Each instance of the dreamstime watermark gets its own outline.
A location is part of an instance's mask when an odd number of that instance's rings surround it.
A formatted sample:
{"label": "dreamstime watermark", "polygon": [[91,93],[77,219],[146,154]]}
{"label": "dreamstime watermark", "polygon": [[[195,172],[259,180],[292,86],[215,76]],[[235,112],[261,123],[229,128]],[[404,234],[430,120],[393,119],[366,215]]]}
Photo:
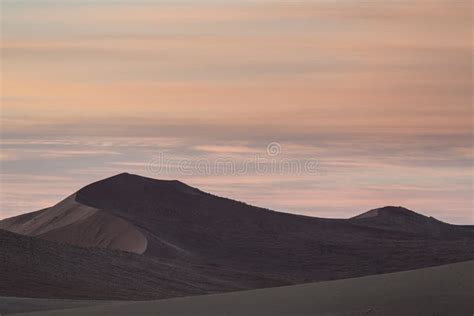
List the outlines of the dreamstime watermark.
{"label": "dreamstime watermark", "polygon": [[280,144],[276,142],[272,142],[267,145],[267,154],[272,157],[273,157],[277,156],[281,154],[281,150],[282,148]]}
{"label": "dreamstime watermark", "polygon": [[264,175],[272,174],[279,175],[317,175],[319,167],[318,160],[313,158],[305,159],[286,158],[282,157],[282,147],[280,143],[272,142],[267,145],[265,155],[256,154],[251,157],[243,158],[229,157],[220,156],[216,158],[174,159],[167,158],[165,152],[160,152],[151,159],[148,165],[148,170],[152,175],[177,174],[187,176],[200,176],[221,175],[230,176],[251,174]]}

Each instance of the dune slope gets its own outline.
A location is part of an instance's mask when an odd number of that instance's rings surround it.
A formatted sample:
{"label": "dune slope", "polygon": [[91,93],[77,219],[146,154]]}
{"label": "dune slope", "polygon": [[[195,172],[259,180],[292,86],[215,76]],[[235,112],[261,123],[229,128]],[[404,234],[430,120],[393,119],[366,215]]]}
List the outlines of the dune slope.
{"label": "dune slope", "polygon": [[184,262],[171,262],[132,253],[105,249],[79,247],[16,234],[8,231],[0,230],[0,296],[49,298],[104,299],[134,300],[147,299],[155,299],[233,291],[259,287],[281,285],[281,282],[265,279],[259,275],[247,274],[223,268],[192,265]]}
{"label": "dune slope", "polygon": [[430,268],[373,276],[275,288],[211,295],[144,302],[119,303],[90,307],[33,313],[29,315],[117,315],[179,315],[183,316],[214,315],[256,315],[260,316],[271,315],[410,315],[471,315],[474,308],[474,261],[466,262]]}
{"label": "dune slope", "polygon": [[36,236],[43,239],[87,247],[95,247],[112,249],[138,253],[143,253],[147,247],[147,239],[134,225],[124,220],[102,210],[82,204],[76,201],[76,195],[74,194],[64,200],[49,208],[36,212],[26,214],[0,221],[0,228],[13,232],[29,236]]}

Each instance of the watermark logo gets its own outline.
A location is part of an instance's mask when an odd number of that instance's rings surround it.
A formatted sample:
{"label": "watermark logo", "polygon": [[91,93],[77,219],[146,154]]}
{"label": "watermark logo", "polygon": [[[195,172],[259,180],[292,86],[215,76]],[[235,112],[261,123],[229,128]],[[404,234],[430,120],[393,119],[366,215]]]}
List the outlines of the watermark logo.
{"label": "watermark logo", "polygon": [[299,159],[283,157],[281,144],[276,142],[271,142],[266,147],[265,155],[259,154],[248,155],[243,158],[240,156],[221,156],[214,158],[173,159],[162,152],[152,157],[148,165],[148,172],[153,175],[171,175],[194,176],[225,175],[229,176],[255,174],[258,175],[266,175],[270,174],[283,175],[317,175],[319,164],[317,159],[313,158]]}
{"label": "watermark logo", "polygon": [[272,142],[268,144],[267,149],[267,154],[272,157],[274,157],[280,155],[281,153],[282,148],[280,144],[276,142]]}

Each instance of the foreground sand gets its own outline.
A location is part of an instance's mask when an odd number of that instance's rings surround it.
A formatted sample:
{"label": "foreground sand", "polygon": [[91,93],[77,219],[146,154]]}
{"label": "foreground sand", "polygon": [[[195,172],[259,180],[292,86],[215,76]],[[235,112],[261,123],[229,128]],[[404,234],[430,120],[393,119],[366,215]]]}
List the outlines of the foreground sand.
{"label": "foreground sand", "polygon": [[96,305],[116,303],[116,301],[94,300],[78,300],[56,299],[27,298],[12,297],[0,297],[0,315],[9,315],[22,312],[23,313],[37,311],[41,311],[76,308],[92,306]]}
{"label": "foreground sand", "polygon": [[[141,302],[123,302],[89,307],[31,313],[27,315],[191,315],[349,315],[472,315],[474,311],[474,261],[465,262],[417,270],[349,279],[275,288],[237,292],[222,294]],[[64,308],[63,304],[57,308]]]}

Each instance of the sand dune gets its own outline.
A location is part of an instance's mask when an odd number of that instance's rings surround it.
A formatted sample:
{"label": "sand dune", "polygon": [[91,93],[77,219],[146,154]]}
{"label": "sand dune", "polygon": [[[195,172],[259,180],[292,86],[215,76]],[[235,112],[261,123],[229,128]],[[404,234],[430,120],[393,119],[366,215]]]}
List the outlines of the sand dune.
{"label": "sand dune", "polygon": [[[302,315],[450,315],[471,315],[474,310],[474,261],[470,261],[430,268],[373,276],[292,286],[212,295],[143,302],[124,302],[98,306],[32,313],[27,315],[67,315],[71,316],[82,315],[96,316],[109,315],[119,316],[139,315],[143,316],[150,315],[213,316],[254,315],[258,316],[289,315],[293,316]],[[58,308],[64,308],[63,304]]]}
{"label": "sand dune", "polygon": [[118,217],[99,209],[82,204],[76,201],[76,195],[74,194],[64,200],[49,208],[36,212],[26,214],[0,221],[0,228],[13,232],[29,236],[33,236],[52,241],[56,241],[86,247],[95,247],[112,249],[138,253],[143,253],[147,247],[147,239],[139,229],[132,224]]}
{"label": "sand dune", "polygon": [[20,313],[24,313],[42,311],[77,308],[80,307],[85,307],[106,304],[117,303],[116,301],[94,300],[78,300],[56,299],[25,298],[17,297],[0,297],[0,315],[10,315]]}
{"label": "sand dune", "polygon": [[474,228],[447,224],[405,209],[389,207],[378,210],[374,216],[357,219],[324,219],[277,212],[205,193],[178,181],[158,180],[127,174],[120,174],[85,186],[71,197],[53,207],[0,222],[0,227],[35,237],[14,236],[0,232],[3,251],[0,256],[0,295],[50,298],[126,300],[155,299],[226,292],[349,278],[422,268],[474,259]]}
{"label": "sand dune", "polygon": [[76,195],[73,194],[52,207],[35,212],[22,215],[10,218],[0,221],[0,228],[20,234],[31,236],[37,236],[62,227],[69,225],[87,218],[96,213],[98,209],[81,204],[76,201]]}
{"label": "sand dune", "polygon": [[64,226],[39,235],[37,236],[47,240],[58,241],[75,245],[89,247],[97,247],[132,252],[140,254],[146,251],[147,245],[147,238],[132,224],[124,220],[103,211],[98,210],[90,216],[67,226]]}

